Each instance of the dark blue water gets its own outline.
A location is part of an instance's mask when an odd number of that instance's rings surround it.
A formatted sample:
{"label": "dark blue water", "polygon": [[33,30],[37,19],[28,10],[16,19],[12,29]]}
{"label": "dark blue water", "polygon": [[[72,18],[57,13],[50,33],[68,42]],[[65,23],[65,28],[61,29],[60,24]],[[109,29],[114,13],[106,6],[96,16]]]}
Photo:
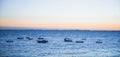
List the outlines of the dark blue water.
{"label": "dark blue water", "polygon": [[[0,30],[0,57],[120,57],[120,42],[117,40],[120,40],[120,31],[87,31],[71,30]],[[42,37],[48,40],[48,43],[42,44],[44,43],[37,43],[37,41],[36,41],[38,37]],[[32,40],[27,40],[26,38],[22,40],[16,38],[19,37],[30,37],[34,39]],[[73,40],[73,42],[64,42],[64,38],[67,37]],[[84,43],[76,43],[75,41],[81,40],[83,39],[87,39],[82,41],[84,41]],[[96,43],[97,39],[102,40],[102,43]],[[13,40],[13,42],[6,42],[6,40]]]}

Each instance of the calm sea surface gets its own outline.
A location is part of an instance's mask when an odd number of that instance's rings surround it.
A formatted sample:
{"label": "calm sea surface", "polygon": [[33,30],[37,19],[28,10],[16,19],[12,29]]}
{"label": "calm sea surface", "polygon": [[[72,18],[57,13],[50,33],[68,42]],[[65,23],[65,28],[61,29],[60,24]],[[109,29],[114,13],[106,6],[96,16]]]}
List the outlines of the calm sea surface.
{"label": "calm sea surface", "polygon": [[[87,31],[71,30],[0,30],[0,57],[120,57],[120,31]],[[48,43],[37,43],[37,41],[36,41],[39,37],[43,37],[44,39],[48,40]],[[66,37],[72,39],[73,42],[64,42],[64,38]],[[81,40],[85,42],[83,43],[77,43],[74,41],[78,41]],[[30,37],[34,39],[33,40],[29,40],[24,37]],[[97,40],[102,40],[102,43],[96,43]],[[25,38],[23,39],[17,39],[17,37],[23,37]],[[11,40],[14,42],[6,42],[6,40]],[[86,39],[87,40],[82,40],[82,39]]]}

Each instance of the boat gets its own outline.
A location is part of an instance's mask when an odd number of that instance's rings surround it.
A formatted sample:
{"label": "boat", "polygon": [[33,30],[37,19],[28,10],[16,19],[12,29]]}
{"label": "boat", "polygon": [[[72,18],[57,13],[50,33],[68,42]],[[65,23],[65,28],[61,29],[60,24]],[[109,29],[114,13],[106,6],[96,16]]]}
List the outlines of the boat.
{"label": "boat", "polygon": [[27,37],[26,38],[26,39],[31,40],[33,40],[33,38]]}
{"label": "boat", "polygon": [[80,40],[82,41],[76,41],[76,43],[84,43],[84,41]]}
{"label": "boat", "polygon": [[97,40],[96,43],[102,43],[102,40]]}
{"label": "boat", "polygon": [[40,39],[45,39],[43,38],[39,37],[41,38],[37,38]]}
{"label": "boat", "polygon": [[86,38],[82,38],[82,40],[86,40]]}
{"label": "boat", "polygon": [[6,40],[6,42],[12,43],[14,41],[12,40]]}
{"label": "boat", "polygon": [[71,42],[73,41],[69,38],[65,38],[64,41],[65,42]]}
{"label": "boat", "polygon": [[24,39],[24,37],[17,37],[17,39]]}
{"label": "boat", "polygon": [[37,41],[37,43],[47,43],[48,41],[43,38],[40,39],[40,37]]}

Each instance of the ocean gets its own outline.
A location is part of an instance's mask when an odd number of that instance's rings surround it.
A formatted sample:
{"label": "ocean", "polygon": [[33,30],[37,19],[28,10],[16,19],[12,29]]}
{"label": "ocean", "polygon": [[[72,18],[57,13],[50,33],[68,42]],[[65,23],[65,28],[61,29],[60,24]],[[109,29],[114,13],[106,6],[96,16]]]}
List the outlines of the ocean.
{"label": "ocean", "polygon": [[[98,31],[80,30],[0,30],[0,57],[120,57],[120,31]],[[37,41],[39,37],[41,37],[48,41],[47,43],[38,43]],[[72,40],[72,42],[65,42],[64,39],[67,38],[68,38]],[[76,41],[83,41],[83,43],[76,43]],[[25,38],[28,37],[32,38],[32,40],[29,40]],[[99,40],[101,40],[101,43],[97,43],[95,42]],[[16,39],[19,37],[25,37],[22,39]]]}

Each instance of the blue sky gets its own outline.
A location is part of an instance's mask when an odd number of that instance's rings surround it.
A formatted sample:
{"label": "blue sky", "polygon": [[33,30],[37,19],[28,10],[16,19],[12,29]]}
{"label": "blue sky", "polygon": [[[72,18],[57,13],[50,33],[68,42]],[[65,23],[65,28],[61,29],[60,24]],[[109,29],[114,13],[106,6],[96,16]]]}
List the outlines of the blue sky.
{"label": "blue sky", "polygon": [[73,16],[74,17],[84,17],[88,16],[88,17],[92,16],[97,17],[119,17],[120,13],[120,3],[119,5],[120,1],[118,0],[2,0],[1,2],[2,6],[1,7],[2,11],[1,16],[52,16],[67,17]]}
{"label": "blue sky", "polygon": [[[62,25],[68,26],[66,25],[70,24],[73,25],[80,26],[81,23],[87,26],[90,26],[85,24],[90,24],[94,26],[98,26],[100,25],[107,24],[106,26],[111,25],[117,26],[117,28],[118,30],[120,27],[118,27],[120,25],[119,20],[120,22],[120,1],[118,0],[0,0],[0,17],[2,17],[1,20],[3,22],[1,26],[3,26],[6,24],[3,24],[8,22],[10,23],[14,21],[18,24],[20,21],[20,23],[24,23],[29,24],[30,22],[34,23],[38,22],[39,24],[41,23],[47,25],[42,27],[49,28],[48,25],[54,28],[55,27],[56,29],[58,25],[58,28],[63,28]],[[11,17],[9,18],[2,18],[4,17]],[[36,26],[38,27],[35,23],[34,26]],[[99,24],[99,25],[93,25],[95,24]],[[14,26],[12,23],[11,26]],[[56,25],[53,26],[53,24],[54,24]],[[30,18],[32,17],[33,19]],[[69,27],[70,28],[73,26]],[[51,25],[49,25],[50,23]],[[16,18],[13,18],[14,17]]]}

